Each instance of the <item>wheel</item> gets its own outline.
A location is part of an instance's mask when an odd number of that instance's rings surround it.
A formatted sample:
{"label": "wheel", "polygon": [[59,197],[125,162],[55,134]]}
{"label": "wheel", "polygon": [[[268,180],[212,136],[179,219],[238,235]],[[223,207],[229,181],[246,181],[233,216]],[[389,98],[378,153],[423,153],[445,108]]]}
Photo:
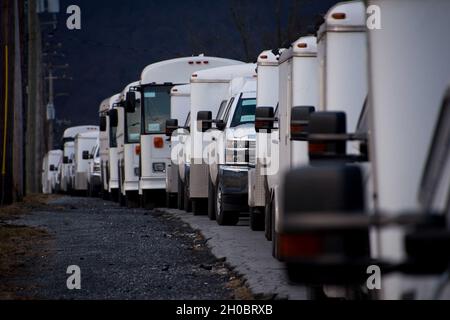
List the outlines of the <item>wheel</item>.
{"label": "wheel", "polygon": [[231,211],[224,211],[223,194],[222,188],[219,182],[218,185],[216,193],[216,220],[219,225],[224,226],[232,226],[236,225],[239,221],[239,212]]}
{"label": "wheel", "polygon": [[265,221],[264,208],[255,207],[251,207],[250,210],[250,227],[252,231],[264,231],[265,229]]}
{"label": "wheel", "polygon": [[198,198],[196,199],[192,199],[192,211],[194,215],[194,216],[198,216],[207,215],[207,199]]}
{"label": "wheel", "polygon": [[211,180],[211,178],[209,178],[208,191],[208,216],[211,221],[216,220],[216,212],[215,210],[216,206],[215,201],[216,203],[215,196],[215,189],[213,184]]}
{"label": "wheel", "polygon": [[126,206],[129,208],[139,208],[140,201],[139,194],[136,190],[135,192],[126,192]]}
{"label": "wheel", "polygon": [[119,190],[117,189],[111,189],[110,196],[110,200],[114,202],[119,202]]}
{"label": "wheel", "polygon": [[264,229],[265,233],[265,236],[268,241],[272,241],[272,203],[271,198],[269,194],[267,194],[266,197],[266,205],[264,209],[265,225]]}
{"label": "wheel", "polygon": [[178,197],[176,193],[172,193],[166,192],[166,208],[172,209],[176,209],[177,207],[177,199]]}
{"label": "wheel", "polygon": [[119,189],[119,202],[120,206],[124,207],[127,206],[127,201],[126,196],[124,196],[122,192]]}
{"label": "wheel", "polygon": [[185,177],[184,190],[184,210],[187,212],[192,212],[192,203],[189,197],[189,181],[187,176]]}
{"label": "wheel", "polygon": [[179,175],[178,176],[178,186],[177,203],[177,208],[180,210],[184,210],[184,185]]}

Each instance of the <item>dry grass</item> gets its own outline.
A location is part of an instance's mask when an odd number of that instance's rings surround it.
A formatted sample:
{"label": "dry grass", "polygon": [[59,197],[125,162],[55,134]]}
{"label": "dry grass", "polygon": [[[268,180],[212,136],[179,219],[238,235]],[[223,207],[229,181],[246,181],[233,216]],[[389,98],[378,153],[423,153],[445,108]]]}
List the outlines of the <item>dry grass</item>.
{"label": "dry grass", "polygon": [[229,283],[228,281],[227,287],[233,291],[233,299],[240,300],[254,300],[255,298],[253,294],[246,284],[244,282],[242,278],[238,277],[231,277]]}
{"label": "dry grass", "polygon": [[21,288],[16,288],[13,284],[9,282],[13,277],[25,272],[25,263],[28,259],[40,256],[43,253],[38,248],[43,248],[45,244],[50,238],[47,232],[40,229],[23,226],[13,225],[5,223],[5,221],[17,219],[21,215],[29,213],[32,210],[48,208],[48,202],[56,198],[58,196],[36,195],[31,195],[25,198],[23,202],[0,208],[0,299],[16,299],[15,292]]}

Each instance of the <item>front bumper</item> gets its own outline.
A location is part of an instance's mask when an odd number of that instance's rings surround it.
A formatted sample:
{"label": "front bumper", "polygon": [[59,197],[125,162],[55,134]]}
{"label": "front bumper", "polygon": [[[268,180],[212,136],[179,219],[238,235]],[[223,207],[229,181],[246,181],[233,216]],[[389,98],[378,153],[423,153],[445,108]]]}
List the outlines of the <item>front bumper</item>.
{"label": "front bumper", "polygon": [[249,167],[245,166],[230,166],[224,165],[219,167],[219,182],[221,186],[222,191],[222,195],[224,210],[229,211],[248,211],[248,177]]}

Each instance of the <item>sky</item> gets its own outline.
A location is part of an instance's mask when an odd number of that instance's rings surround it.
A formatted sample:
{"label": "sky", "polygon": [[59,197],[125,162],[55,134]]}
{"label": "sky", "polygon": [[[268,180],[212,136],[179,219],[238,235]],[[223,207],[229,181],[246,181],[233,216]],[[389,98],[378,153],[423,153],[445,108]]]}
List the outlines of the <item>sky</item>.
{"label": "sky", "polygon": [[[61,0],[61,12],[57,14],[58,26],[56,30],[47,25],[42,26],[44,49],[49,52],[59,52],[56,56],[49,56],[54,65],[70,64],[67,69],[61,69],[56,72],[59,76],[65,74],[74,80],[57,80],[56,85],[56,97],[55,103],[57,119],[70,121],[65,125],[98,124],[98,107],[102,100],[119,92],[129,83],[138,80],[142,69],[149,64],[166,59],[201,54],[236,59],[248,62],[254,62],[261,51],[278,46],[277,31],[277,17],[279,17],[284,40],[287,44],[304,34],[312,31],[318,15],[323,15],[337,1],[333,0],[202,0],[135,0],[131,1],[115,0]],[[66,8],[74,4],[81,8],[81,30],[69,30],[66,26],[67,17]],[[237,13],[245,31],[239,32],[234,20],[232,10]],[[242,42],[243,33],[249,39],[248,58]],[[49,15],[42,15],[41,22],[49,21]],[[279,1],[281,2],[281,10],[278,15],[276,9]]]}

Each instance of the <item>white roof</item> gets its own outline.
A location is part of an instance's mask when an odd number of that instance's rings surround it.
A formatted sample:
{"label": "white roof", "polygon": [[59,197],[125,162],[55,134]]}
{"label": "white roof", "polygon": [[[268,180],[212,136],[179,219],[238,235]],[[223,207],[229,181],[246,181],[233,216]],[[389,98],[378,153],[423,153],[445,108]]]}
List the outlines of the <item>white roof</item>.
{"label": "white roof", "polygon": [[159,84],[169,83],[178,84],[185,84],[189,83],[190,77],[191,74],[199,70],[207,69],[215,66],[243,64],[243,62],[234,60],[200,55],[201,56],[186,57],[162,61],[149,65],[142,71],[140,83],[143,85],[154,83]]}
{"label": "white roof", "polygon": [[77,134],[77,138],[93,139],[97,139],[99,136],[99,131],[87,131],[89,132],[84,132]]}
{"label": "white roof", "polygon": [[110,98],[106,98],[108,99],[103,100],[100,105],[99,109],[99,113],[102,113],[108,110],[109,110],[109,102]]}
{"label": "white roof", "polygon": [[203,82],[207,83],[220,82],[230,82],[232,79],[240,77],[256,77],[256,64],[243,64],[239,65],[214,68],[194,73],[191,78],[191,83],[199,83]]}
{"label": "white roof", "polygon": [[171,96],[190,96],[191,92],[191,85],[189,84],[185,85],[174,86],[171,91]]}
{"label": "white roof", "polygon": [[282,63],[294,56],[299,57],[313,57],[317,56],[317,38],[314,36],[304,36],[296,40],[289,49],[284,51],[281,55],[280,60],[279,58],[279,63]]}
{"label": "white roof", "polygon": [[320,26],[318,33],[318,38],[320,39],[324,33],[331,31],[336,32],[346,32],[350,31],[359,32],[366,32],[366,9],[365,4],[361,1],[345,1],[347,2],[342,2],[335,5],[328,11],[325,17],[325,22]]}
{"label": "white roof", "polygon": [[63,151],[61,150],[52,150],[47,153],[50,155],[54,155],[58,156],[63,154]]}
{"label": "white roof", "polygon": [[231,81],[229,90],[230,96],[234,96],[239,93],[256,92],[257,84],[256,78],[250,77],[238,77],[236,78],[235,78]]}
{"label": "white roof", "polygon": [[110,96],[109,103],[109,109],[113,109],[114,104],[119,102],[120,100],[121,94],[116,94],[111,97]]}
{"label": "white roof", "polygon": [[77,134],[88,131],[98,131],[100,127],[96,126],[78,126],[76,127],[72,127],[65,130],[63,137],[66,138],[74,138]]}
{"label": "white roof", "polygon": [[282,48],[280,49],[279,50],[279,54],[274,54],[273,50],[266,50],[261,53],[258,57],[257,61],[258,67],[259,65],[268,66],[272,65],[277,67],[279,58],[282,52],[283,52],[287,49]]}

